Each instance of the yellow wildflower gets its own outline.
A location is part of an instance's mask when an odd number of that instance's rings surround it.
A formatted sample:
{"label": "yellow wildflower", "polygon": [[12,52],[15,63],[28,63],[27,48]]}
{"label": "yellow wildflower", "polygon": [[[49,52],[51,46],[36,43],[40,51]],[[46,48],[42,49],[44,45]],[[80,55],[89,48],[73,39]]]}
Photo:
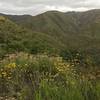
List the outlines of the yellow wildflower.
{"label": "yellow wildflower", "polygon": [[11,68],[11,69],[16,67],[16,63],[11,63],[6,66],[7,68]]}
{"label": "yellow wildflower", "polygon": [[9,79],[11,79],[10,75],[8,78]]}
{"label": "yellow wildflower", "polygon": [[2,72],[2,74],[5,78],[7,75],[7,73],[6,72]]}

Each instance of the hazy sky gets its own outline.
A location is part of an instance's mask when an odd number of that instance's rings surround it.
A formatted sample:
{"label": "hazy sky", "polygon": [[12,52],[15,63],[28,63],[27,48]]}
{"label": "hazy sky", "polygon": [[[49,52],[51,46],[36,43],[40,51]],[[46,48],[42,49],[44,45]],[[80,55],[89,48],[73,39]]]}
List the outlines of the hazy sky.
{"label": "hazy sky", "polygon": [[0,13],[18,14],[28,14],[35,15],[41,13],[45,11],[52,10],[57,10],[65,12],[70,11],[82,11],[90,9],[100,9],[100,0],[0,0]]}

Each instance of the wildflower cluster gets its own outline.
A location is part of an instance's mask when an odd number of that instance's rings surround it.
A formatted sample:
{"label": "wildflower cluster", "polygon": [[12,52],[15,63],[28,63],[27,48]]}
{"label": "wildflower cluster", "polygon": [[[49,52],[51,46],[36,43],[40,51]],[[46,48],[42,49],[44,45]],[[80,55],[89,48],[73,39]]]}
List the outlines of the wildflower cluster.
{"label": "wildflower cluster", "polygon": [[9,63],[9,64],[5,66],[5,67],[9,69],[13,69],[16,68],[16,63]]}
{"label": "wildflower cluster", "polygon": [[55,68],[60,72],[65,73],[70,70],[71,66],[70,63],[67,63],[63,62],[62,58],[61,57],[57,57],[54,62]]}
{"label": "wildflower cluster", "polygon": [[[14,94],[17,98],[17,100],[46,100],[44,99],[51,100],[66,100],[69,96],[69,99],[68,100],[74,100],[72,99],[76,98],[76,100],[82,100],[86,97],[82,95],[86,94],[88,97],[88,91],[90,95],[91,93],[91,98],[93,98],[93,100],[100,100],[93,97],[94,90],[92,90],[92,88],[95,89],[92,85],[91,83],[92,82],[87,79],[87,74],[85,77],[84,73],[80,72],[81,73],[77,73],[77,68],[75,64],[70,61],[65,60],[61,57],[57,55],[57,56],[44,55],[40,54],[34,55],[23,53],[19,53],[19,54],[12,56],[10,54],[10,58],[9,58],[5,60],[0,63],[0,90],[4,89],[4,91],[2,92],[1,90],[0,94],[1,93],[6,93],[6,90],[9,91],[9,95],[11,93],[16,93]],[[100,75],[100,71],[97,72],[99,73],[88,74],[88,78],[89,76],[92,80],[93,79],[95,78],[91,75]],[[98,91],[96,89],[97,92],[100,91],[98,87],[100,86],[98,82],[97,85],[97,87]],[[77,59],[79,58],[76,58],[72,61],[74,62],[78,62]],[[96,95],[96,92],[95,92],[96,98],[99,98],[99,95]],[[79,54],[76,55],[79,56]],[[91,99],[86,99],[89,100]]]}
{"label": "wildflower cluster", "polygon": [[65,61],[61,58],[63,57],[56,57],[54,61],[54,65],[58,72],[62,73],[66,75],[70,74],[71,76],[75,76],[76,77],[77,76],[76,72],[75,65],[70,62]]}
{"label": "wildflower cluster", "polygon": [[13,71],[16,67],[16,63],[11,63],[7,64],[3,67],[0,69],[0,77],[3,78],[7,79],[11,79],[11,76]]}

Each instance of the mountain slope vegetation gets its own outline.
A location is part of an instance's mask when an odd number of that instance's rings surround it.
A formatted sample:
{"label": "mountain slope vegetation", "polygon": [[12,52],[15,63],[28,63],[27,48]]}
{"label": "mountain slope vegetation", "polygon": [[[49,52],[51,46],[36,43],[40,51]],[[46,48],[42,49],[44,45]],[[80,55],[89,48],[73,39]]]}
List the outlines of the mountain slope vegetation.
{"label": "mountain slope vegetation", "polygon": [[[46,34],[38,32],[33,32],[30,30],[20,26],[15,23],[7,18],[2,16],[0,16],[0,45],[1,55],[3,55],[3,51],[5,53],[9,52],[8,53],[16,51],[27,51],[32,53],[48,51],[53,51],[51,52],[55,51],[55,49],[59,50],[62,46],[62,43],[58,42],[57,40]],[[56,45],[57,44],[59,45]]]}
{"label": "mountain slope vegetation", "polygon": [[[100,33],[99,35],[100,29],[100,10],[91,10],[93,11],[81,12],[71,12],[65,13],[54,11],[49,11],[45,13],[35,16],[24,15],[22,16],[7,16],[8,18],[19,25],[20,25],[31,30],[35,32],[39,32],[46,33],[48,35],[52,36],[52,38],[56,38],[60,40],[60,41],[66,45],[66,47],[78,48],[80,47],[84,49],[89,48],[89,49],[95,47],[98,49],[100,49],[99,47],[100,37]],[[75,41],[77,42],[74,42]]]}
{"label": "mountain slope vegetation", "polygon": [[[49,11],[42,14],[36,16],[26,15],[19,15],[21,16],[15,15],[8,15],[0,14],[8,19],[19,27],[22,27],[18,30],[23,30],[22,28],[23,28],[28,31],[26,32],[22,32],[22,34],[26,34],[26,38],[25,36],[23,37],[19,36],[22,40],[20,41],[24,40],[22,38],[26,39],[26,42],[23,44],[27,44],[27,47],[30,52],[29,48],[33,49],[33,53],[34,52],[35,48],[37,52],[44,51],[51,51],[49,52],[61,51],[65,49],[70,50],[74,50],[81,51],[93,56],[95,58],[99,58],[100,56],[100,10],[98,9],[94,9],[96,10],[92,10],[84,12],[70,12],[64,13],[56,11]],[[11,27],[15,29],[13,25]],[[49,49],[53,48],[53,50],[51,50]],[[17,34],[19,33],[17,32],[16,32]],[[32,44],[34,45],[29,45]],[[98,63],[100,62],[99,60]],[[36,49],[37,47],[38,49]],[[9,33],[9,30],[8,31]],[[47,50],[44,50],[45,49]]]}
{"label": "mountain slope vegetation", "polygon": [[100,100],[100,9],[93,10],[84,12],[70,12],[64,13],[56,11],[49,11],[42,14],[36,16],[26,15],[10,15],[0,14],[0,100],[57,100],[66,100],[66,98],[69,100]]}

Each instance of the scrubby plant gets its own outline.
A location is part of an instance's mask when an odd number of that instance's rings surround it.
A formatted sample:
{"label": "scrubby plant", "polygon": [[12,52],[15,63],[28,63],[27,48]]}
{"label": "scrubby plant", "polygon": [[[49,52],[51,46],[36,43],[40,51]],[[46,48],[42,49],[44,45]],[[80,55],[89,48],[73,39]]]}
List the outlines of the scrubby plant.
{"label": "scrubby plant", "polygon": [[33,55],[26,53],[21,52],[21,53],[12,54],[8,55],[8,57],[2,60],[1,59],[0,68],[0,96],[4,96],[13,97],[18,100],[67,100],[91,100],[99,100],[100,95],[99,82],[94,80],[91,81],[84,75],[77,73],[76,67],[71,62],[65,61],[59,56],[50,56],[46,54],[41,54]]}

